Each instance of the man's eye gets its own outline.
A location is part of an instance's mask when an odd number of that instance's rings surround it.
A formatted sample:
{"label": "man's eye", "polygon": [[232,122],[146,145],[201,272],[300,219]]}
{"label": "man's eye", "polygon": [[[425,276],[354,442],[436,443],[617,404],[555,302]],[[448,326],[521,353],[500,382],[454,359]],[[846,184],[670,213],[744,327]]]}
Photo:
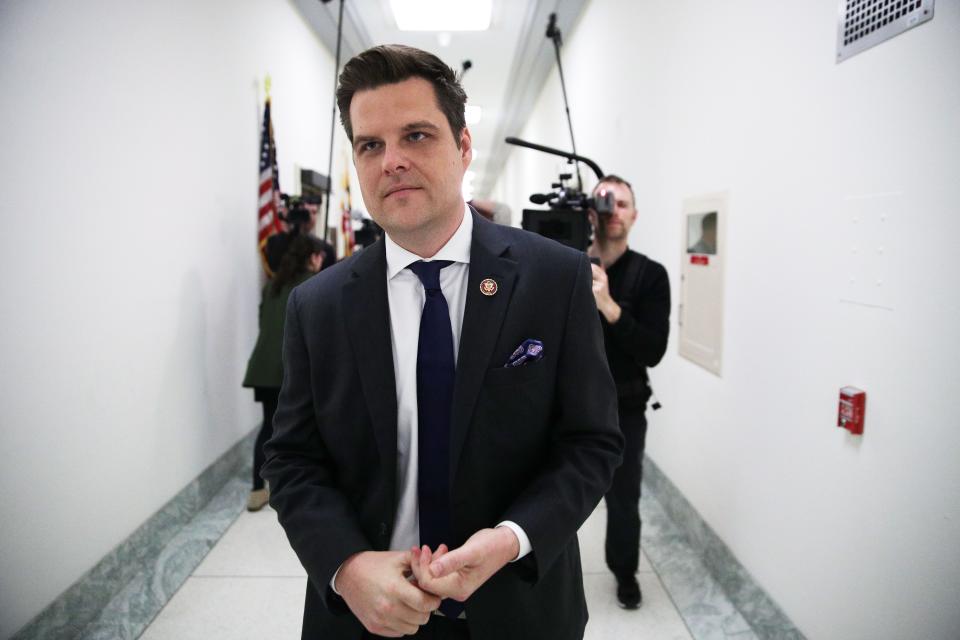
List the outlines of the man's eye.
{"label": "man's eye", "polygon": [[361,144],[359,148],[360,152],[366,152],[373,151],[377,149],[379,145],[379,143],[375,141],[369,141]]}
{"label": "man's eye", "polygon": [[422,132],[417,131],[411,133],[407,136],[410,141],[416,142],[426,138],[426,134]]}

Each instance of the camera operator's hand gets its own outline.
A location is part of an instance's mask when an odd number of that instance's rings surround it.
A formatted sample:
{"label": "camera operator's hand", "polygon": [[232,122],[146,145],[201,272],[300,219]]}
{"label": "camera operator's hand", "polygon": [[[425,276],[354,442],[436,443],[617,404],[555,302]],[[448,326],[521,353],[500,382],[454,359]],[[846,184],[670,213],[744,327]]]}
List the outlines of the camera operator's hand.
{"label": "camera operator's hand", "polygon": [[598,214],[592,209],[588,209],[588,218],[592,231],[592,241],[587,250],[588,256],[592,258],[599,258],[600,254],[598,245],[603,233],[603,230],[600,224]]}
{"label": "camera operator's hand", "polygon": [[603,268],[595,264],[591,264],[593,280],[592,281],[592,289],[598,309],[603,315],[609,324],[615,324],[620,318],[622,312],[621,308],[612,298],[609,291],[609,286],[607,274]]}

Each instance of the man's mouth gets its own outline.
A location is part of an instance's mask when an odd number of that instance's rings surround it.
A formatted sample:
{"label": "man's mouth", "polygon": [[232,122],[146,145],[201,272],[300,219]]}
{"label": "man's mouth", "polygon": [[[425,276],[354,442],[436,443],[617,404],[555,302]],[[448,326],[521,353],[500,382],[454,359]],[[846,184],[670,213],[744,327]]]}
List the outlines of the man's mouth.
{"label": "man's mouth", "polygon": [[408,194],[414,191],[419,189],[419,187],[407,186],[397,186],[389,189],[386,193],[384,197],[389,197],[395,195],[403,195]]}

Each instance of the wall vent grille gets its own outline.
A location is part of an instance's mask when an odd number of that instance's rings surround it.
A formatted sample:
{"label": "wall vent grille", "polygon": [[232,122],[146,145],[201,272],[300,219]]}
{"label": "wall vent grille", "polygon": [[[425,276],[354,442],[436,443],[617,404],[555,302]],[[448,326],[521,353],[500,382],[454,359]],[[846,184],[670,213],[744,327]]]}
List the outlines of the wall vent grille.
{"label": "wall vent grille", "polygon": [[933,15],[934,0],[840,0],[840,5],[837,41],[837,63],[850,57],[931,19]]}

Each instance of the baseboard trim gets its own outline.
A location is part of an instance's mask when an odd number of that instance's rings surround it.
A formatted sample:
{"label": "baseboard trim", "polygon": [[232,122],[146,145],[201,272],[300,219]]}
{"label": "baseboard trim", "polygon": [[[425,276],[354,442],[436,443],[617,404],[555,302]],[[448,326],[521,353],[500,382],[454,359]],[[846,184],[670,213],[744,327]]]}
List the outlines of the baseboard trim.
{"label": "baseboard trim", "polygon": [[758,638],[784,640],[804,640],[804,636],[768,594],[759,586],[726,545],[704,520],[672,482],[649,457],[645,457],[643,471],[645,489],[656,499],[686,543],[693,551]]}
{"label": "baseboard trim", "polygon": [[[13,636],[12,640],[53,640],[98,637],[137,637],[130,623],[137,626],[131,609],[139,609],[139,617],[153,617],[180,585],[171,585],[169,579],[156,580],[155,567],[162,563],[164,551],[203,509],[208,507],[229,482],[250,468],[252,445],[259,427],[242,438],[85,574]],[[91,625],[96,626],[106,610],[117,605],[118,599],[125,591],[140,598],[137,603],[125,602],[125,611],[119,612],[129,633],[115,630],[109,635],[93,632]],[[235,505],[218,505],[221,512],[235,510],[234,520],[242,510],[243,501]],[[177,557],[178,563],[183,566],[183,557]],[[197,564],[209,548],[198,557]]]}

